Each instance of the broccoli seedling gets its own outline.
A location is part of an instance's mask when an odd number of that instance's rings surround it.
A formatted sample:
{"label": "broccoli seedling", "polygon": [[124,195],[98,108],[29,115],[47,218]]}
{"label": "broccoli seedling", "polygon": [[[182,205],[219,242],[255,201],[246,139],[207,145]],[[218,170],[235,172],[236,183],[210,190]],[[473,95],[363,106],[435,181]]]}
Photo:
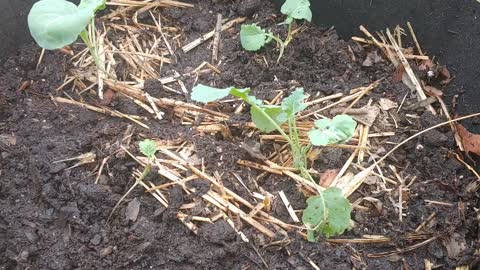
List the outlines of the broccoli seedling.
{"label": "broccoli seedling", "polygon": [[133,191],[138,184],[146,185],[142,182],[149,174],[151,170],[151,164],[155,158],[155,154],[157,150],[157,146],[155,142],[151,140],[146,139],[139,143],[139,149],[142,154],[148,159],[143,171],[143,172],[136,177],[136,181],[117,203],[112,210],[107,220],[107,223],[111,219],[112,215],[119,206],[124,199]]}
{"label": "broccoli seedling", "polygon": [[[328,145],[346,141],[352,138],[357,124],[349,115],[339,115],[331,119],[324,119],[316,121],[315,126],[308,134],[311,143],[305,146],[301,144],[296,123],[296,115],[307,107],[304,101],[306,97],[303,88],[298,88],[289,96],[284,98],[281,105],[267,105],[250,94],[250,88],[239,89],[234,87],[219,89],[199,84],[192,89],[191,98],[195,101],[205,103],[216,101],[230,95],[240,98],[250,106],[250,112],[252,120],[258,129],[267,133],[277,130],[289,144],[292,152],[294,167],[300,171],[302,176],[310,180],[314,181],[307,168],[306,155],[313,145]],[[324,191],[318,190],[319,194],[308,199],[302,220],[308,231],[308,241],[315,241],[315,233],[319,232],[328,237],[341,234],[347,229],[350,223],[350,215],[352,208],[348,200],[343,196],[339,188],[329,188]],[[288,135],[281,127],[284,123],[288,123]]]}
{"label": "broccoli seedling", "polygon": [[93,24],[96,11],[103,10],[106,6],[106,0],[82,0],[78,6],[66,0],[41,0],[33,5],[28,16],[28,25],[32,36],[39,46],[48,50],[60,49],[76,41],[80,36],[88,48],[96,64],[100,69],[99,60],[95,31],[93,31],[90,35],[86,29],[89,24]]}
{"label": "broccoli seedling", "polygon": [[287,16],[286,21],[285,19],[284,24],[288,25],[288,32],[287,37],[285,41],[285,46],[287,46],[293,38],[292,26],[293,20],[300,20],[304,19],[310,22],[312,19],[312,12],[310,8],[310,4],[309,0],[286,0],[284,4],[282,5],[281,9],[281,13]]}
{"label": "broccoli seedling", "polygon": [[279,37],[255,24],[245,24],[241,26],[240,37],[242,47],[248,51],[257,51],[259,50],[273,40],[276,42],[280,50],[277,62],[282,58],[286,46],[290,43],[293,38],[292,24],[295,19],[299,20],[304,19],[311,22],[312,17],[312,13],[310,9],[310,4],[309,0],[286,0],[281,8],[281,12],[287,16],[286,20],[282,23],[288,25],[288,33],[285,42]]}

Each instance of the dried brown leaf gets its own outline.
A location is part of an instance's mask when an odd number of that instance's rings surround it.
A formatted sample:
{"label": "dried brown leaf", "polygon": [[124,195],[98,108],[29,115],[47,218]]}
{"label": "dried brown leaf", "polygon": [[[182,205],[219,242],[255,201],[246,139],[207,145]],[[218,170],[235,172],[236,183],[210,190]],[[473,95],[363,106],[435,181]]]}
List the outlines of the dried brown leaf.
{"label": "dried brown leaf", "polygon": [[403,75],[403,74],[405,70],[403,65],[398,65],[396,68],[396,69],[393,74],[393,81],[397,83],[402,81]]}
{"label": "dried brown leaf", "polygon": [[432,70],[434,69],[436,65],[432,60],[428,59],[428,60],[421,61],[423,62],[418,66],[418,69],[421,71],[427,71]]}
{"label": "dried brown leaf", "polygon": [[136,198],[135,198],[131,201],[130,201],[126,209],[125,215],[127,220],[129,220],[135,222],[137,219],[139,213],[140,207],[140,201]]}
{"label": "dried brown leaf", "polygon": [[338,173],[338,170],[336,169],[329,169],[320,175],[319,185],[323,187],[329,187],[336,177]]}
{"label": "dried brown leaf", "polygon": [[432,86],[425,86],[424,89],[427,94],[431,96],[434,96],[439,97],[443,96],[443,92],[440,90]]}
{"label": "dried brown leaf", "polygon": [[456,124],[456,127],[457,133],[461,139],[462,143],[464,147],[464,152],[468,155],[469,153],[473,153],[480,156],[480,135],[469,132],[464,126],[460,124]]}

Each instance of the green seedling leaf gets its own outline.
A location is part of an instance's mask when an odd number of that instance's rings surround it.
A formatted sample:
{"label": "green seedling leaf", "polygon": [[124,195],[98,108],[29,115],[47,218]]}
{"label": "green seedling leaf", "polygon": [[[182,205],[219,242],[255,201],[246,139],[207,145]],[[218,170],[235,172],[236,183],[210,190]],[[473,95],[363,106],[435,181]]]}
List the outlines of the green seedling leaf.
{"label": "green seedling leaf", "polygon": [[312,12],[310,8],[310,4],[309,0],[286,0],[284,4],[283,4],[281,8],[281,12],[287,16],[285,23],[290,25],[293,21],[293,19],[297,19],[299,20],[304,19],[310,22],[312,19]]}
{"label": "green seedling leaf", "polygon": [[139,148],[142,154],[149,158],[153,158],[157,150],[157,146],[155,142],[151,140],[147,139],[139,143]]}
{"label": "green seedling leaf", "polygon": [[233,87],[222,89],[212,87],[200,84],[192,88],[191,99],[194,101],[205,103],[213,102],[219,100],[228,96],[233,88]]}
{"label": "green seedling leaf", "polygon": [[248,51],[257,51],[267,44],[268,42],[272,40],[272,35],[266,34],[265,30],[255,24],[243,24],[241,27],[240,36],[241,44],[244,49]]}
{"label": "green seedling leaf", "polygon": [[282,108],[285,113],[286,113],[287,117],[293,117],[298,113],[302,111],[307,107],[303,101],[304,101],[306,97],[304,93],[304,89],[302,88],[297,88],[293,93],[282,101]]}
{"label": "green seedling leaf", "polygon": [[[252,120],[257,128],[263,132],[268,133],[276,130],[276,125],[279,126],[283,124],[287,119],[281,107],[273,105],[262,105],[257,108],[252,106],[250,111],[251,113]],[[265,112],[271,120],[272,119],[276,124],[273,124],[263,113],[262,115],[261,111]]]}
{"label": "green seedling leaf", "polygon": [[341,190],[337,188],[328,188],[319,195],[311,197],[307,200],[307,208],[303,211],[302,221],[308,230],[307,237],[309,241],[315,241],[315,233],[317,232],[329,237],[342,234],[350,225],[350,215],[352,210],[352,206],[347,199],[343,197]]}
{"label": "green seedling leaf", "polygon": [[277,128],[271,120],[272,120],[278,125],[280,125],[287,121],[287,117],[281,106],[271,105],[266,105],[260,100],[250,95],[250,88],[240,89],[233,87],[222,89],[207,86],[199,84],[192,89],[191,99],[198,102],[206,103],[219,100],[229,95],[237,97],[241,99],[251,106],[250,110],[252,119],[258,129],[264,132],[271,132]]}
{"label": "green seedling leaf", "polygon": [[76,41],[81,32],[85,30],[86,27],[94,17],[97,10],[104,9],[106,0],[82,0],[79,6],[65,0],[41,0],[33,5],[28,16],[28,25],[32,36],[39,46],[48,50],[59,49]]}
{"label": "green seedling leaf", "polygon": [[315,128],[311,130],[308,134],[308,136],[312,144],[318,146],[323,146],[332,144],[341,143],[347,141],[353,137],[356,127],[357,123],[353,119],[353,118],[347,115],[338,115],[331,119],[322,119],[315,122]]}

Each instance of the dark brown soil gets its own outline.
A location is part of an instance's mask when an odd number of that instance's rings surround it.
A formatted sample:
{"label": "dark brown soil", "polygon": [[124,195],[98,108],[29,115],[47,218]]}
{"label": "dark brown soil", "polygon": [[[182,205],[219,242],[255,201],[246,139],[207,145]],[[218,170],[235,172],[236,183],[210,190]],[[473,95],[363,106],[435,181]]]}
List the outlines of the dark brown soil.
{"label": "dark brown soil", "polygon": [[[455,146],[450,129],[433,131],[406,145],[387,161],[406,174],[418,177],[410,188],[402,222],[399,221],[397,209],[398,189],[377,191],[375,185],[364,185],[350,198],[352,202],[361,197],[373,197],[382,203],[377,210],[355,210],[352,217],[357,226],[341,238],[357,238],[366,235],[384,235],[395,240],[390,244],[350,244],[308,243],[292,232],[282,244],[271,245],[246,223],[241,229],[252,240],[250,244],[243,243],[232,229],[223,221],[201,226],[197,237],[174,217],[178,207],[194,200],[201,194],[185,196],[181,189],[172,188],[169,193],[170,209],[161,208],[156,200],[139,188],[130,195],[127,201],[137,198],[141,204],[139,217],[133,224],[125,218],[126,203],[121,206],[110,224],[105,223],[114,205],[133,183],[132,173],[137,164],[127,156],[116,156],[108,161],[98,184],[94,184],[96,168],[103,158],[115,152],[125,132],[131,123],[68,105],[55,105],[48,95],[62,95],[54,91],[61,84],[69,65],[67,58],[56,52],[47,52],[40,70],[34,69],[40,51],[32,45],[21,49],[0,67],[0,135],[17,141],[1,139],[0,147],[0,269],[304,269],[310,269],[309,259],[323,269],[424,269],[424,258],[445,269],[474,262],[474,250],[479,247],[479,224],[474,208],[480,204],[478,193],[467,193],[465,187],[476,178],[447,152]],[[376,101],[382,96],[400,103],[409,89],[391,81],[393,68],[385,62],[367,68],[361,66],[366,53],[354,44],[339,39],[334,31],[309,25],[305,31],[296,35],[279,64],[275,64],[277,53],[272,45],[256,54],[241,50],[238,37],[239,27],[222,35],[220,76],[205,75],[199,78],[200,82],[218,86],[249,86],[258,97],[266,99],[275,96],[275,90],[301,85],[312,95],[325,95],[367,85],[380,78],[386,78],[370,97]],[[207,171],[218,171],[222,176],[223,184],[245,198],[249,198],[248,192],[230,175],[237,172],[252,190],[257,185],[275,195],[280,189],[286,193],[294,209],[304,209],[305,198],[292,181],[284,177],[268,175],[253,183],[260,172],[236,165],[237,159],[251,159],[247,152],[238,146],[240,142],[252,143],[252,139],[243,135],[241,129],[231,126],[236,142],[231,142],[216,136],[202,136],[181,125],[179,120],[167,113],[165,120],[148,123],[153,128],[148,131],[135,127],[133,142],[148,136],[163,139],[187,138],[197,146],[199,157],[204,158]],[[168,19],[177,20],[191,41],[212,29],[218,12],[228,19],[241,15],[254,16],[256,22],[275,31],[284,31],[275,19],[278,15],[270,4],[259,1],[213,1],[199,1],[193,9],[166,9],[162,14]],[[437,219],[426,228],[428,234],[438,239],[412,251],[382,258],[371,258],[366,255],[408,247],[422,241],[401,240],[435,212]],[[418,110],[420,117],[412,126],[404,115],[396,115],[400,128],[390,142],[399,142],[419,130],[442,121],[439,117]],[[187,54],[179,53],[175,70],[188,71],[211,58],[207,43]],[[349,151],[327,150],[316,165],[322,169],[341,168]],[[77,161],[53,162],[87,153],[96,153],[96,163],[69,169]],[[443,241],[452,235],[465,246],[462,252],[450,257]],[[142,114],[128,101],[116,96],[111,106],[123,112]],[[276,201],[271,213],[283,221],[292,222],[282,202]],[[146,88],[152,95],[160,96],[159,86],[152,84]],[[206,182],[191,182],[200,190],[210,188]],[[243,123],[248,114],[233,118],[232,123]],[[357,60],[353,61],[348,50],[348,44],[356,51]],[[32,81],[26,90],[18,90],[24,81]],[[452,205],[428,204],[425,200],[444,202]],[[271,144],[262,147],[267,155]],[[191,89],[193,82],[186,79],[187,87]],[[186,98],[169,94],[173,98],[181,100]],[[221,108],[229,114],[233,108]],[[408,97],[407,104],[415,99]]]}

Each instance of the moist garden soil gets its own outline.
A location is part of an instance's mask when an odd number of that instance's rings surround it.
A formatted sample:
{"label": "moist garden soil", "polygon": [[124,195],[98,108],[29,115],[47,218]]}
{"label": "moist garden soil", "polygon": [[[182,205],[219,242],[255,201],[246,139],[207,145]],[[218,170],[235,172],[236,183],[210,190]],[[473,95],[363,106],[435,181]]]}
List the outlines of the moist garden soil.
{"label": "moist garden soil", "polygon": [[[272,242],[247,224],[236,224],[251,240],[245,244],[225,221],[199,224],[199,234],[195,235],[176,218],[176,211],[182,204],[192,202],[198,195],[185,195],[180,188],[171,188],[168,195],[170,206],[167,210],[141,188],[137,188],[126,200],[140,200],[140,212],[135,222],[125,219],[125,202],[107,224],[107,219],[114,205],[133,183],[132,173],[139,165],[127,155],[115,155],[113,146],[121,144],[125,133],[134,123],[69,105],[54,104],[49,96],[63,96],[62,91],[55,91],[70,68],[68,57],[59,52],[47,52],[40,68],[35,68],[40,51],[33,43],[21,48],[5,62],[0,71],[0,269],[311,269],[310,260],[322,269],[424,269],[425,258],[441,269],[453,269],[457,266],[474,262],[480,232],[475,208],[480,204],[478,193],[465,191],[467,186],[476,178],[448,152],[455,151],[455,143],[449,128],[432,131],[403,146],[388,161],[403,172],[417,177],[408,192],[402,222],[398,217],[398,193],[395,188],[378,190],[376,185],[365,184],[349,198],[352,202],[359,198],[370,197],[378,205],[354,210],[352,217],[356,226],[338,238],[347,239],[359,238],[365,235],[383,235],[393,240],[384,244],[330,243],[322,239],[317,243],[309,243],[294,231]],[[223,87],[231,86],[250,87],[256,96],[269,101],[277,94],[277,90],[291,91],[295,86],[302,86],[311,95],[327,95],[335,93],[348,93],[351,89],[368,85],[378,79],[385,78],[369,97],[374,101],[384,97],[399,103],[410,90],[403,85],[392,81],[393,67],[384,61],[365,68],[362,64],[368,53],[355,44],[339,39],[334,30],[307,24],[306,28],[296,35],[279,64],[275,63],[277,52],[273,45],[257,53],[244,52],[239,44],[239,25],[223,33],[220,51],[221,58],[220,75],[202,75],[198,79],[184,78],[188,89],[198,82]],[[220,136],[199,134],[167,111],[164,120],[149,122],[150,131],[134,125],[133,141],[139,141],[146,137],[167,140],[182,138],[195,145],[199,157],[204,159],[206,171],[220,174],[223,184],[245,198],[249,198],[248,191],[230,175],[235,171],[254,192],[258,186],[275,195],[283,189],[294,209],[305,209],[305,197],[292,180],[284,176],[268,175],[255,179],[262,173],[236,164],[239,159],[255,160],[239,144],[258,142],[257,135],[248,137],[240,126],[250,119],[246,112],[232,118],[228,124],[236,141],[232,142]],[[195,1],[195,8],[183,9],[169,8],[161,11],[164,18],[177,21],[190,41],[213,29],[218,12],[228,19],[247,15],[251,21],[285,34],[284,27],[275,25],[283,20],[271,4],[254,0],[232,1]],[[414,113],[418,118],[408,119],[402,111],[394,116],[399,124],[395,136],[384,140],[386,150],[393,146],[387,142],[398,142],[445,119],[417,109]],[[206,42],[189,53],[176,52],[178,61],[173,67],[177,71],[188,72],[210,58],[210,43]],[[436,215],[423,232],[437,239],[407,252],[374,258],[368,255],[410,247],[425,240],[404,240],[411,233],[435,211]],[[341,168],[351,152],[337,148],[325,148],[315,166],[320,171]],[[143,115],[142,111],[131,101],[116,95],[109,106],[125,113]],[[144,89],[153,96],[189,101],[188,97],[166,92],[158,82],[148,81]],[[77,161],[56,161],[78,156],[90,152],[96,153],[96,162],[71,168]],[[281,201],[275,199],[271,214],[287,223],[293,223]],[[96,184],[96,172],[103,158],[113,154]],[[233,115],[234,109],[229,102],[212,108]],[[261,146],[261,151],[268,154],[273,148],[270,143]],[[191,183],[201,189],[210,187],[201,181]],[[406,104],[415,102],[416,98],[408,96]],[[425,200],[443,202],[446,204],[429,204]],[[353,60],[349,45],[357,56]],[[161,177],[152,173],[151,180]]]}

